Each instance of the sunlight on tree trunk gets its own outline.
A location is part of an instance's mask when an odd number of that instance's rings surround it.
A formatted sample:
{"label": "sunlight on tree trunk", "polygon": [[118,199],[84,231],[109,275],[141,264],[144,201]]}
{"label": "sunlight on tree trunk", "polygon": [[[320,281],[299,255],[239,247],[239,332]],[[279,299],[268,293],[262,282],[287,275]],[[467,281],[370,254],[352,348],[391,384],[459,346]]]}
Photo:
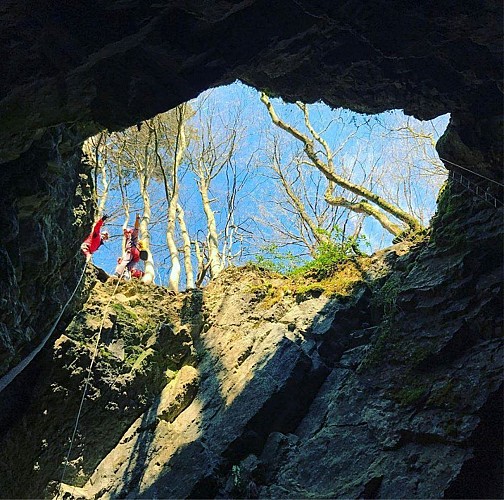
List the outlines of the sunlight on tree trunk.
{"label": "sunlight on tree trunk", "polygon": [[214,212],[213,211],[210,204],[208,183],[203,180],[199,180],[198,185],[201,195],[203,206],[207,221],[208,237],[208,247],[210,270],[212,279],[216,278],[222,270],[222,263],[218,245],[218,235]]}
{"label": "sunlight on tree trunk", "polygon": [[168,210],[168,216],[166,234],[167,245],[170,254],[172,267],[170,272],[168,285],[168,289],[178,292],[179,288],[181,269],[179,254],[175,238],[176,220],[177,209],[179,197],[179,193],[178,170],[187,146],[186,141],[185,127],[186,115],[186,104],[176,107],[177,117],[177,133],[171,177],[171,189]]}
{"label": "sunlight on tree trunk", "polygon": [[201,250],[200,243],[196,240],[192,242],[194,246],[195,250],[195,254],[197,263],[197,276],[195,284],[197,288],[201,287],[208,271],[209,267],[209,262],[207,258],[206,263],[203,254]]}
{"label": "sunlight on tree trunk", "polygon": [[141,219],[140,228],[143,242],[148,252],[148,258],[145,262],[145,273],[141,281],[147,284],[153,283],[155,276],[154,263],[152,253],[149,251],[150,247],[150,233],[149,228],[151,216],[151,204],[149,190],[149,186],[152,175],[153,164],[149,150],[152,139],[152,131],[149,126],[149,132],[148,137],[144,145],[144,158],[137,171],[140,193],[143,203],[143,215]]}
{"label": "sunlight on tree trunk", "polygon": [[191,242],[189,234],[185,220],[185,214],[182,207],[179,203],[177,206],[177,216],[182,237],[183,245],[184,265],[186,276],[186,289],[192,289],[195,287],[194,276],[191,258],[192,254],[191,249]]}
{"label": "sunlight on tree trunk", "polygon": [[147,259],[144,263],[144,275],[142,278],[142,282],[146,284],[150,284],[154,282],[155,276],[155,271],[153,258],[150,249],[150,240],[151,240],[149,228],[151,213],[150,198],[146,190],[142,189],[142,194],[144,209],[140,224],[140,231],[142,243],[142,249],[147,251]]}
{"label": "sunlight on tree trunk", "polygon": [[[212,280],[219,275],[223,268],[225,258],[219,248],[220,236],[212,204],[217,199],[210,199],[212,184],[225,168],[230,168],[239,138],[243,132],[243,126],[241,122],[241,108],[234,109],[234,114],[230,122],[223,126],[216,125],[219,121],[219,110],[206,105],[205,110],[206,114],[202,112],[202,107],[198,110],[201,123],[196,140],[197,146],[191,150],[189,159],[190,167],[197,177],[197,183],[206,220],[209,271]],[[230,213],[228,211],[226,227],[229,222]]]}
{"label": "sunlight on tree trunk", "polygon": [[[118,173],[118,181],[121,197],[122,206],[124,213],[122,228],[123,233],[128,227],[130,215],[130,204],[126,194],[122,174],[121,167],[118,167],[117,171]],[[124,254],[126,249],[126,239],[122,238],[121,250],[121,254]]]}

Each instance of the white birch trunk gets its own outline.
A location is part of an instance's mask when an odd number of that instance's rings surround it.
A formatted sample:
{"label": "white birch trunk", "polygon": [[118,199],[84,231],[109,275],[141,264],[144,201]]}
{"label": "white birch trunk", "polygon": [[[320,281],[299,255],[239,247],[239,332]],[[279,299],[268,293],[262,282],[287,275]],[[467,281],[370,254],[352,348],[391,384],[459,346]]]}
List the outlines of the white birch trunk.
{"label": "white birch trunk", "polygon": [[175,237],[176,215],[179,195],[178,174],[178,169],[186,148],[185,125],[184,121],[185,107],[181,107],[178,124],[177,138],[173,168],[172,179],[172,191],[168,209],[168,216],[166,237],[168,249],[170,254],[172,266],[170,273],[168,285],[169,290],[179,291],[181,268],[178,249],[176,245]]}
{"label": "white birch trunk", "polygon": [[213,279],[217,277],[222,270],[222,261],[218,247],[218,235],[214,212],[211,207],[208,195],[208,184],[202,179],[199,184],[203,207],[207,219],[208,239],[208,247],[211,278]]}
{"label": "white birch trunk", "polygon": [[177,206],[177,214],[179,225],[181,232],[182,236],[183,244],[184,266],[186,275],[186,289],[192,289],[195,287],[193,270],[191,258],[191,243],[188,230],[185,221],[185,214],[182,207],[179,203]]}
{"label": "white birch trunk", "polygon": [[144,263],[144,275],[142,278],[142,282],[146,284],[150,284],[154,282],[155,276],[155,268],[152,253],[150,250],[150,234],[149,227],[151,215],[151,211],[150,196],[148,192],[148,179],[143,180],[141,175],[140,187],[144,208],[143,216],[140,223],[140,233],[143,244],[142,249],[147,251],[148,255],[148,259]]}
{"label": "white birch trunk", "polygon": [[172,267],[170,273],[168,287],[168,289],[178,292],[179,288],[181,269],[180,261],[178,251],[175,240],[175,230],[176,214],[177,200],[173,196],[169,206],[168,214],[167,231],[166,236],[168,249],[170,254]]}

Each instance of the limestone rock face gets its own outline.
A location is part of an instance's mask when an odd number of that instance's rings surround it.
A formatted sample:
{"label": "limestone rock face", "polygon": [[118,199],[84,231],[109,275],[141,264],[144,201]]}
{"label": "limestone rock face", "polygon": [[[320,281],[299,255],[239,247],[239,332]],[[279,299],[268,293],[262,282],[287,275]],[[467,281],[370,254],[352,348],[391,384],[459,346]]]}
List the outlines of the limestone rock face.
{"label": "limestone rock face", "polygon": [[[70,448],[70,441],[75,428],[72,450],[63,478],[73,486],[81,486],[103,458],[118,442],[136,419],[146,413],[141,419],[145,428],[152,417],[150,406],[155,401],[165,414],[170,409],[172,418],[183,410],[195,389],[192,365],[197,361],[191,335],[193,323],[185,321],[181,309],[198,300],[198,292],[181,296],[174,301],[174,296],[158,289],[150,290],[139,283],[120,283],[113,279],[93,282],[92,295],[65,330],[37,360],[17,378],[30,388],[24,391],[24,397],[31,400],[30,408],[20,418],[19,407],[10,412],[12,417],[7,434],[4,427],[0,488],[2,497],[39,498],[53,494],[63,474],[62,465]],[[170,404],[165,393],[173,386],[181,389],[173,392],[174,401]],[[6,398],[16,394],[15,387],[9,386],[3,393]],[[14,456],[19,457],[14,468]],[[75,427],[78,414],[80,423]],[[24,482],[23,477],[33,479]]]}
{"label": "limestone rock face", "polygon": [[[436,215],[432,233],[417,245],[401,243],[372,257],[344,265],[328,280],[309,279],[299,283],[251,266],[226,270],[204,290],[175,295],[159,287],[105,280],[96,284],[89,299],[58,340],[30,370],[39,370],[29,405],[0,441],[0,474],[7,497],[51,497],[58,489],[74,498],[497,498],[502,490],[502,398],[504,359],[502,336],[502,262],[499,244],[503,235],[500,211],[454,191],[443,196],[444,213]],[[100,342],[77,433],[61,485],[61,471],[95,343],[101,328]],[[456,214],[469,214],[463,222]],[[29,485],[22,478],[34,476]]]}
{"label": "limestone rock face", "polygon": [[30,151],[25,153],[3,170],[0,179],[0,225],[2,229],[2,240],[0,244],[0,267],[2,271],[0,281],[0,374],[4,374],[8,368],[29,352],[48,331],[74,289],[83,267],[83,258],[76,259],[92,209],[90,170],[81,164],[81,154],[76,147],[83,136],[62,126],[51,129],[43,134]]}
{"label": "limestone rock face", "polygon": [[[3,194],[0,209],[3,237],[0,243],[0,375],[6,372],[40,340],[77,282],[82,263],[77,248],[95,218],[89,196],[91,181],[78,149],[84,138],[105,127],[116,130],[138,122],[196,96],[200,91],[238,79],[289,100],[318,101],[370,113],[398,107],[423,119],[450,112],[453,118],[439,149],[442,157],[499,181],[502,168],[502,95],[499,89],[502,73],[502,8],[491,0],[468,3],[442,1],[431,5],[424,2],[352,1],[343,3],[306,0],[268,2],[261,0],[203,2],[172,0],[153,4],[137,1],[80,4],[54,1],[9,0],[2,5],[0,43],[6,55],[0,63],[0,185]],[[501,198],[503,190],[496,185],[485,186]],[[43,302],[45,311],[34,311]]]}
{"label": "limestone rock face", "polygon": [[[102,336],[61,491],[80,498],[280,497],[497,498],[502,495],[502,211],[454,184],[442,196],[430,238],[412,249],[397,247],[371,259],[364,274],[343,289],[289,292],[283,279],[252,269],[226,271],[208,290],[174,296],[159,288],[140,288],[106,281],[102,273],[90,268],[84,288],[69,308],[54,340],[0,397],[0,492],[5,498],[52,496],[58,486],[99,330]],[[425,119],[450,111],[452,120],[437,148],[449,169],[467,166],[477,175],[465,174],[502,201],[502,172],[502,9],[498,2],[426,2],[283,0],[127,2],[72,2],[9,0],[0,9],[2,57],[0,77],[0,224],[0,375],[4,374],[44,336],[74,288],[84,265],[78,249],[93,221],[92,183],[79,149],[84,138],[105,127],[117,130],[169,109],[210,87],[239,80],[288,99],[317,100],[367,113],[398,108]]]}

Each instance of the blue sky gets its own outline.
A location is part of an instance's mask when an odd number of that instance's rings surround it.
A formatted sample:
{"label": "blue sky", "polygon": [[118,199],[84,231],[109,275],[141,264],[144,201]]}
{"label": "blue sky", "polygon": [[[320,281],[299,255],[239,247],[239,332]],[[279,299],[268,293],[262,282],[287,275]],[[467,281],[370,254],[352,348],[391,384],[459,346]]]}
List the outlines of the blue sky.
{"label": "blue sky", "polygon": [[[434,212],[437,192],[444,179],[445,173],[439,168],[433,176],[432,162],[440,163],[434,150],[424,147],[421,152],[415,141],[405,140],[406,126],[421,132],[430,133],[437,139],[446,128],[450,116],[446,115],[424,124],[396,110],[376,115],[363,115],[340,109],[332,110],[321,102],[310,106],[310,117],[317,131],[321,132],[334,151],[345,144],[335,160],[337,168],[346,169],[353,165],[353,182],[362,182],[373,166],[382,178],[371,186],[380,194],[395,197],[403,209],[415,210],[426,225]],[[284,132],[274,127],[256,90],[239,83],[209,90],[191,103],[200,110],[193,120],[204,119],[211,114],[215,123],[224,129],[240,108],[243,125],[243,138],[235,157],[236,167],[241,176],[247,175],[247,180],[239,193],[236,214],[237,224],[243,227],[243,232],[248,238],[243,260],[253,260],[253,253],[270,240],[274,241],[277,236],[260,222],[265,216],[286,228],[291,222],[288,217],[274,208],[281,195],[279,187],[272,182],[268,165],[270,158],[267,153],[272,138],[276,133],[282,143],[282,158],[287,164],[299,155],[299,146]],[[157,284],[165,284],[170,266],[165,241],[165,205],[163,187],[153,184],[151,191],[153,202],[153,220],[159,221],[151,229],[153,251],[158,273]],[[107,225],[113,238],[94,255],[94,263],[109,273],[113,273],[120,250],[122,221],[119,192],[113,191],[109,196],[106,212],[120,214]],[[181,182],[181,200],[192,237],[205,228],[205,220],[193,172],[187,171]],[[392,239],[375,221],[368,219],[364,222],[363,230],[373,250],[389,245]],[[273,103],[280,117],[305,132],[302,114],[296,105],[283,103],[280,99],[272,99]],[[219,227],[225,223],[226,179],[223,173],[217,178],[212,191]],[[132,221],[136,212],[143,213],[137,187],[134,182],[128,190],[131,206]],[[410,176],[413,181],[406,190],[400,178]],[[294,252],[303,253],[299,248],[291,247]],[[352,223],[353,215],[348,222],[349,228]]]}

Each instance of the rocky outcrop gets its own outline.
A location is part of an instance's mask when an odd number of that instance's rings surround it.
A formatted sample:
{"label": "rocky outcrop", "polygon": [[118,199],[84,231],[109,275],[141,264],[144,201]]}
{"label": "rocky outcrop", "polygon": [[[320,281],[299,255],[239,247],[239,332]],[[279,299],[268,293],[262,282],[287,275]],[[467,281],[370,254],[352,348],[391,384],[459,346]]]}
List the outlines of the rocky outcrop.
{"label": "rocky outcrop", "polygon": [[[444,210],[435,219],[432,233],[415,245],[401,243],[370,258],[347,263],[329,278],[320,280],[307,276],[300,283],[253,267],[229,269],[203,291],[174,295],[161,288],[109,280],[97,284],[90,299],[47,355],[33,394],[35,402],[3,439],[1,465],[11,456],[10,468],[0,471],[8,497],[50,495],[57,486],[78,406],[98,329],[103,328],[98,355],[61,490],[73,498],[499,498],[502,487],[502,391],[503,383],[501,219],[502,213],[462,193],[445,193],[440,203]],[[29,487],[20,479],[31,474],[36,478]],[[14,460],[14,449],[24,446],[24,453]],[[470,216],[463,222],[456,216],[462,210]]]}
{"label": "rocky outcrop", "polygon": [[2,194],[0,204],[0,225],[2,229],[2,240],[0,244],[0,266],[2,270],[0,293],[0,374],[4,374],[10,365],[14,364],[27,354],[49,330],[57,316],[76,286],[83,262],[75,258],[84,235],[84,227],[92,210],[91,182],[89,172],[81,162],[81,154],[76,147],[82,139],[82,134],[70,132],[66,127],[55,127],[41,136],[31,150],[9,165],[0,176],[0,187]]}
{"label": "rocky outcrop", "polygon": [[[176,298],[161,290],[147,290],[139,283],[121,283],[110,280],[103,283],[99,280],[94,284],[90,299],[51,346],[16,379],[16,384],[29,388],[21,392],[25,399],[8,413],[12,418],[3,429],[0,489],[2,497],[37,498],[55,491],[61,479],[77,486],[83,484],[105,455],[114,447],[134,421],[145,412],[149,416],[149,406],[161,396],[161,408],[172,413],[172,417],[183,409],[184,401],[170,407],[164,402],[167,383],[180,380],[179,371],[186,370],[196,361],[191,339],[192,324],[185,321],[183,310],[192,299],[188,296]],[[12,385],[2,393],[8,399],[20,389]],[[72,449],[67,466],[63,468],[72,438]],[[30,400],[29,408],[20,408],[19,404]],[[98,278],[107,279],[106,273],[99,273]],[[88,278],[91,282],[94,273],[90,271]]]}
{"label": "rocky outcrop", "polygon": [[134,1],[110,4],[98,3],[86,6],[50,1],[11,1],[5,3],[0,14],[3,28],[0,41],[9,51],[9,58],[4,60],[0,90],[0,118],[2,122],[2,159],[8,160],[18,156],[42,130],[63,123],[86,122],[113,129],[126,127],[192,98],[205,89],[239,79],[290,99],[323,100],[333,106],[343,106],[368,114],[399,107],[424,119],[448,112],[495,117],[501,79],[502,51],[502,9],[490,0],[467,4],[440,2],[434,6],[416,2],[397,3],[352,1],[343,3],[306,0],[269,2],[261,0],[203,2],[171,0],[152,5]]}
{"label": "rocky outcrop", "polygon": [[[3,497],[49,497],[59,483],[97,332],[104,331],[64,480],[70,495],[88,497],[443,497],[499,497],[502,492],[502,303],[502,212],[454,184],[442,197],[431,237],[407,253],[399,246],[361,268],[360,285],[346,276],[343,287],[307,286],[291,293],[282,279],[252,270],[229,271],[204,292],[171,296],[161,289],[121,284],[101,327],[102,315],[116,284],[91,271],[83,292],[68,309],[54,342],[2,394],[0,405],[0,491]],[[470,167],[465,175],[502,201],[502,172],[502,9],[494,2],[351,2],[246,0],[239,2],[170,1],[152,5],[136,1],[86,4],[23,0],[5,2],[1,10],[3,58],[0,85],[0,167],[2,240],[0,244],[0,375],[6,372],[44,335],[75,287],[83,264],[77,249],[92,221],[91,178],[78,148],[85,137],[104,127],[120,129],[179,104],[207,88],[239,79],[287,99],[318,100],[364,112],[401,108],[423,119],[450,111],[452,120],[437,149],[449,168]]]}
{"label": "rocky outcrop", "polygon": [[[445,226],[448,217],[435,223],[435,231],[429,243],[397,259],[390,274],[370,298],[370,308],[378,306],[383,315],[377,326],[342,331],[337,317],[331,329],[322,336],[320,346],[332,338],[343,348],[333,351],[334,367],[307,414],[295,432],[282,436],[273,433],[256,463],[257,475],[262,464],[271,485],[260,490],[261,497],[372,498],[499,498],[503,485],[499,470],[502,464],[502,424],[502,406],[496,406],[502,399],[502,317],[500,313],[502,268],[494,260],[500,258],[499,241],[502,227],[490,208],[472,215],[480,224]],[[476,253],[487,262],[488,266],[475,266]],[[494,222],[486,230],[480,230],[490,218]],[[483,427],[488,431],[485,438],[477,437]]]}

